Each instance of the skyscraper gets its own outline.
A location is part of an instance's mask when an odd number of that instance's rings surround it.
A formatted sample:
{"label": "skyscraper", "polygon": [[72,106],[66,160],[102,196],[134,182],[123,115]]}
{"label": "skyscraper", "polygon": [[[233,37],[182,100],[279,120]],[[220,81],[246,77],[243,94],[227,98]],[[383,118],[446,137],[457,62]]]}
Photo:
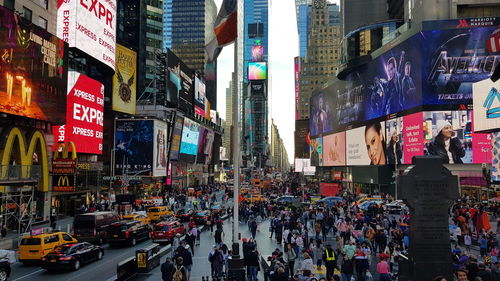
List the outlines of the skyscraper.
{"label": "skyscraper", "polygon": [[162,28],[163,24],[163,2],[156,0],[143,0],[139,1],[129,0],[117,1],[117,42],[138,52],[137,74],[138,78],[137,90],[137,98],[142,97],[149,100],[153,100],[153,96],[157,94],[157,89],[154,83],[160,79],[157,70],[156,53],[161,51],[163,46]]}
{"label": "skyscraper", "polygon": [[305,58],[302,60],[300,68],[299,97],[297,103],[299,119],[309,119],[309,100],[312,92],[335,75],[340,57],[340,51],[339,47],[341,38],[340,31],[339,6],[335,4],[330,4],[323,0],[315,0],[311,10],[311,24],[308,33],[308,44]]}
{"label": "skyscraper", "polygon": [[350,32],[362,26],[389,19],[389,15],[387,7],[388,5],[387,0],[341,0],[342,27],[342,36],[346,35]]}
{"label": "skyscraper", "polygon": [[164,12],[163,33],[164,45],[164,49],[169,48],[190,68],[201,73],[205,73],[207,60],[207,55],[205,51],[205,46],[214,36],[213,26],[217,13],[217,7],[214,0],[165,0],[163,8]]}

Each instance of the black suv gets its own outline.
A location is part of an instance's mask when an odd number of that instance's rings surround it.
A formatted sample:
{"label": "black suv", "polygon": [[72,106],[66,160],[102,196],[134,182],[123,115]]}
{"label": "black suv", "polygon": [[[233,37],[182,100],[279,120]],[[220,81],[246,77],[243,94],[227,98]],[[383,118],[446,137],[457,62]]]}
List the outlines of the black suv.
{"label": "black suv", "polygon": [[131,246],[135,246],[138,241],[145,240],[149,239],[149,226],[138,221],[133,221],[125,220],[127,221],[122,221],[111,224],[108,228],[107,235],[107,242],[109,242],[110,246],[114,246],[120,243],[125,242]]}
{"label": "black suv", "polygon": [[11,271],[11,269],[10,264],[8,259],[0,259],[0,281],[3,281],[7,280],[10,275]]}

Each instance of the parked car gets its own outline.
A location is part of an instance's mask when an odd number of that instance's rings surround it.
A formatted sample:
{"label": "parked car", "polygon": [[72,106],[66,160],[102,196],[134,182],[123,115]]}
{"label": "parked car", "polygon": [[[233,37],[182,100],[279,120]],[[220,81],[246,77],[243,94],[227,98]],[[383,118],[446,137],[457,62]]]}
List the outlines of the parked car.
{"label": "parked car", "polygon": [[120,221],[120,218],[118,214],[114,212],[96,212],[94,213],[90,213],[82,214],[75,216],[73,223],[74,234],[78,241],[83,242],[88,242],[95,243],[100,245],[104,243],[106,232],[109,225],[116,222]]}
{"label": "parked car", "polygon": [[385,202],[382,200],[368,200],[370,201],[366,201],[358,205],[359,209],[366,211],[372,205],[377,205],[377,206],[382,204]]}
{"label": "parked car", "polygon": [[151,233],[151,238],[154,243],[164,244],[165,243],[170,243],[175,235],[178,234],[185,235],[186,229],[182,223],[178,221],[174,220],[172,221],[162,221],[154,225],[153,231]]}
{"label": "parked car", "polygon": [[69,244],[63,245],[57,248],[42,259],[41,267],[47,270],[52,271],[56,270],[65,269],[78,270],[82,265],[90,263],[97,260],[101,260],[104,254],[103,246],[94,245],[87,242],[83,242],[81,243]]}
{"label": "parked car", "polygon": [[124,220],[111,224],[108,228],[106,239],[110,246],[114,246],[120,243],[120,244],[124,242],[131,246],[135,246],[138,241],[145,240],[149,239],[149,226],[142,223],[138,221],[132,221]]}
{"label": "parked car", "polygon": [[152,221],[158,221],[164,216],[168,216],[173,215],[173,212],[166,206],[159,206],[155,207],[151,207],[147,209],[147,215],[151,222]]}
{"label": "parked car", "polygon": [[195,211],[191,209],[182,209],[178,211],[176,215],[177,219],[181,221],[182,222],[188,222],[190,221],[192,216],[194,215]]}
{"label": "parked car", "polygon": [[296,197],[289,195],[284,195],[286,196],[282,196],[276,199],[276,202],[279,203],[292,203]]}
{"label": "parked car", "polygon": [[6,281],[10,275],[11,271],[11,268],[10,263],[8,259],[0,259],[0,281]]}
{"label": "parked car", "polygon": [[45,233],[37,235],[32,236],[32,235],[25,236],[21,239],[19,247],[19,260],[24,264],[38,262],[57,247],[66,244],[71,244],[79,242],[73,237],[69,234],[65,232],[54,232],[52,233]]}

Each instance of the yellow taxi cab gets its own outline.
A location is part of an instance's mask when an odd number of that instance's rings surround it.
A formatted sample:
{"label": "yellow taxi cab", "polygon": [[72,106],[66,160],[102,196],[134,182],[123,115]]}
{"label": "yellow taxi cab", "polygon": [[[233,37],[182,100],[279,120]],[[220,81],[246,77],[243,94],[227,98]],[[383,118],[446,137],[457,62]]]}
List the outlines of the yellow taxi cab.
{"label": "yellow taxi cab", "polygon": [[50,233],[45,233],[37,235],[29,235],[22,237],[19,247],[19,259],[22,263],[26,264],[30,262],[35,262],[39,261],[57,247],[61,245],[74,243],[78,243],[78,240],[73,237],[69,234],[65,232],[54,232]]}
{"label": "yellow taxi cab", "polygon": [[147,209],[147,215],[150,221],[156,221],[160,220],[162,216],[168,216],[173,215],[173,212],[166,206],[159,206],[155,207],[151,207]]}
{"label": "yellow taxi cab", "polygon": [[260,202],[267,201],[267,197],[266,199],[263,195],[254,195],[256,196],[247,197],[245,200],[248,202],[254,203],[255,202]]}
{"label": "yellow taxi cab", "polygon": [[383,198],[378,196],[374,196],[376,197],[363,197],[358,200],[357,201],[352,203],[353,206],[356,205],[358,206],[363,203],[367,201],[383,201]]}
{"label": "yellow taxi cab", "polygon": [[129,220],[138,221],[142,223],[143,224],[149,224],[150,222],[150,218],[144,213],[135,213],[135,212],[123,216],[123,220]]}

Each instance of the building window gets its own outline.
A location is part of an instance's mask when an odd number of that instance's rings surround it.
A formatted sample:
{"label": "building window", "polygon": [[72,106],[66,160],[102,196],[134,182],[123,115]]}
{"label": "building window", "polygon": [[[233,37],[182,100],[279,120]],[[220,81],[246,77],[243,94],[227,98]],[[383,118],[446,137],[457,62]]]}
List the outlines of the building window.
{"label": "building window", "polygon": [[42,27],[43,29],[47,30],[47,24],[48,24],[47,20],[42,17],[39,17],[38,20],[38,26]]}
{"label": "building window", "polygon": [[31,23],[32,19],[32,11],[29,9],[23,6],[23,18],[30,21]]}
{"label": "building window", "polygon": [[8,9],[13,11],[15,8],[15,0],[4,0],[4,7]]}

